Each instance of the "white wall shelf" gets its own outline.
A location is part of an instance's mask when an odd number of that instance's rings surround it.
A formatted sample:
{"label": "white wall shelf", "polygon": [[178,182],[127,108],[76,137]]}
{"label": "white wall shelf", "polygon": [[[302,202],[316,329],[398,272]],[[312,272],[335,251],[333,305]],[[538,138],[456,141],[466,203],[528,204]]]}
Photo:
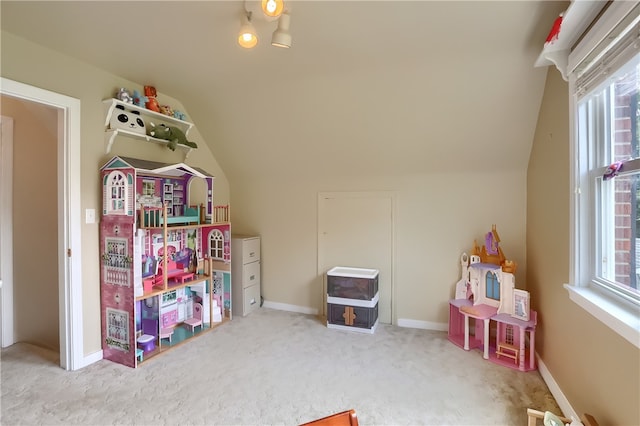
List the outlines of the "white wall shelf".
{"label": "white wall shelf", "polygon": [[[142,140],[163,145],[167,145],[168,141],[150,136],[123,129],[112,129],[109,127],[111,116],[118,105],[132,111],[138,111],[147,127],[152,121],[156,126],[161,123],[170,126],[176,127],[182,131],[186,137],[193,126],[193,123],[185,121],[163,114],[113,98],[104,100],[103,103],[105,114],[105,151],[107,154],[110,152],[114,142],[119,135]],[[194,148],[179,144],[176,146],[185,152],[185,159]]]}

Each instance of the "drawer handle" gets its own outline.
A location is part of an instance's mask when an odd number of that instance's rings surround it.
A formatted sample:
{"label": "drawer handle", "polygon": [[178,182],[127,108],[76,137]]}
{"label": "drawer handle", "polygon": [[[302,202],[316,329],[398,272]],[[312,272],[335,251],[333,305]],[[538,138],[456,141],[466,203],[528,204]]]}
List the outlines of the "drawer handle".
{"label": "drawer handle", "polygon": [[250,281],[254,280],[255,279],[255,275],[251,275],[250,277]]}
{"label": "drawer handle", "polygon": [[250,304],[250,305],[254,305],[256,303],[256,299],[255,298],[251,299]]}
{"label": "drawer handle", "polygon": [[250,252],[249,255],[249,257],[254,257],[255,256],[255,252]]}

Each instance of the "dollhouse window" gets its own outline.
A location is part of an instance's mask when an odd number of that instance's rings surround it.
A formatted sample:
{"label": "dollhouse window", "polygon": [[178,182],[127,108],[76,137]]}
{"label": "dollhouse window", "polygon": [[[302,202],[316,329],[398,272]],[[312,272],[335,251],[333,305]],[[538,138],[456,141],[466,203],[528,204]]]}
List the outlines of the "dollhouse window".
{"label": "dollhouse window", "polygon": [[486,297],[490,299],[496,300],[500,301],[500,284],[495,273],[491,272],[487,272],[486,277]]}
{"label": "dollhouse window", "polygon": [[143,180],[142,189],[142,195],[147,196],[154,196],[155,194],[155,181],[153,180]]}
{"label": "dollhouse window", "polygon": [[507,324],[505,330],[505,343],[510,345],[514,345],[514,340],[513,325]]}
{"label": "dollhouse window", "polygon": [[110,173],[107,182],[106,194],[108,194],[107,207],[107,214],[127,214],[127,181],[126,176],[121,172],[115,171]]}
{"label": "dollhouse window", "polygon": [[210,253],[209,254],[211,258],[219,260],[224,260],[224,237],[221,231],[215,229],[210,232],[209,237],[209,244],[210,250],[209,248]]}

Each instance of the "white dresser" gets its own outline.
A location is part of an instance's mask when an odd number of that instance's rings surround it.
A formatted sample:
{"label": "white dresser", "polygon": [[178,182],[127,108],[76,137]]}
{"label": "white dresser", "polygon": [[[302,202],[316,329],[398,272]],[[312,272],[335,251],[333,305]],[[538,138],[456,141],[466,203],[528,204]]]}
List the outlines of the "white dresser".
{"label": "white dresser", "polygon": [[233,311],[234,315],[246,316],[261,306],[260,269],[261,264],[260,245],[260,236],[255,236],[233,235],[231,240],[232,266],[232,295]]}

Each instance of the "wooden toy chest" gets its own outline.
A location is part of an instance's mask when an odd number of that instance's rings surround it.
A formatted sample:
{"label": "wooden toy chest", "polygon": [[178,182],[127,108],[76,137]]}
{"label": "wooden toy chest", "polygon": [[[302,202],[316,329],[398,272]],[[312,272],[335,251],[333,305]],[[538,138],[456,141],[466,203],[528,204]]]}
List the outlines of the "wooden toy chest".
{"label": "wooden toy chest", "polygon": [[378,302],[379,298],[378,287],[378,270],[343,267],[336,267],[327,272],[327,327],[368,333],[373,334],[378,324]]}

